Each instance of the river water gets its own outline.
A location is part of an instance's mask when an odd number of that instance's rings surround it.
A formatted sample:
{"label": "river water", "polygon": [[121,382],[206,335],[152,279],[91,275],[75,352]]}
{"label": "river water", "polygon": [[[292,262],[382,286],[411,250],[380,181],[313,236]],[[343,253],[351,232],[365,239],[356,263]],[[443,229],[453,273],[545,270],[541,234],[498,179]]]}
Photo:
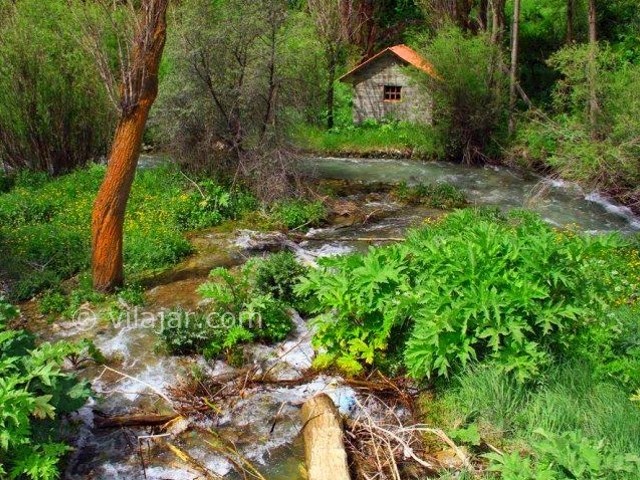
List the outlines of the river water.
{"label": "river water", "polygon": [[[219,361],[208,361],[201,357],[171,357],[158,352],[157,328],[137,324],[134,311],[128,318],[110,319],[107,312],[90,313],[89,320],[56,324],[46,336],[50,339],[92,339],[109,359],[108,365],[122,373],[104,372],[101,367],[89,368],[84,374],[100,394],[80,411],[74,437],[77,449],[68,466],[64,478],[177,480],[207,478],[165,447],[168,441],[188,454],[214,478],[241,478],[226,457],[209,449],[209,430],[214,431],[260,469],[268,480],[295,480],[301,478],[302,447],[300,441],[299,405],[306,399],[320,392],[328,393],[346,414],[353,414],[353,402],[358,394],[338,377],[318,376],[290,386],[265,385],[246,388],[240,397],[219,400],[216,415],[187,418],[183,427],[167,437],[142,441],[138,438],[155,432],[145,429],[100,430],[94,427],[96,411],[115,416],[137,412],[169,413],[172,409],[162,397],[193,369],[210,377],[233,374],[234,368]],[[560,226],[573,225],[585,232],[618,231],[626,234],[640,230],[640,220],[627,209],[610,202],[598,194],[586,192],[571,184],[522,174],[503,168],[472,168],[444,163],[419,163],[401,160],[309,158],[300,163],[306,172],[320,178],[340,179],[364,183],[420,183],[449,182],[464,190],[472,204],[494,206],[505,209],[527,208],[537,211],[550,223]],[[175,268],[153,279],[147,292],[147,311],[155,314],[179,305],[187,309],[196,308],[200,300],[195,290],[212,267],[237,265],[256,253],[255,245],[265,240],[260,234],[248,231],[226,233],[214,229],[191,236],[198,253]],[[341,254],[357,249],[366,249],[370,243],[362,237],[400,237],[410,227],[442,212],[422,207],[404,207],[383,196],[355,195],[345,200],[356,200],[363,212],[376,213],[366,222],[335,225],[311,231],[292,248],[303,261],[312,261],[320,256]],[[296,331],[287,341],[271,347],[259,346],[248,347],[245,353],[249,363],[279,379],[295,380],[301,378],[310,365],[314,354],[310,344],[311,335],[303,318],[295,317]]]}

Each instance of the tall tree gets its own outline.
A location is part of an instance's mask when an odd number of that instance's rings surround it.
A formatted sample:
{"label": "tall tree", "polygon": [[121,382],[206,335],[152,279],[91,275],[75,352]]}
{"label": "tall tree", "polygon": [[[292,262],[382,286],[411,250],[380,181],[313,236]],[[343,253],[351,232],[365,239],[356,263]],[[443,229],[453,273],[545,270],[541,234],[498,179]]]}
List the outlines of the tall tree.
{"label": "tall tree", "polygon": [[589,48],[588,71],[589,95],[589,118],[592,137],[597,138],[598,134],[597,129],[598,115],[600,111],[597,93],[597,56],[598,46],[597,23],[597,17],[596,0],[589,0],[588,9],[589,35]]}
{"label": "tall tree", "polygon": [[132,2],[128,4],[133,15],[130,42],[120,50],[119,117],[108,161],[107,171],[94,205],[92,219],[92,267],[94,288],[100,291],[110,291],[122,285],[124,280],[123,263],[123,227],[126,208],[138,161],[143,135],[149,112],[156,98],[158,89],[158,72],[166,38],[166,13],[169,0],[142,0],[137,8]]}
{"label": "tall tree", "polygon": [[344,14],[342,0],[308,0],[308,6],[311,14],[315,22],[317,32],[322,41],[324,48],[328,74],[327,81],[326,103],[327,115],[327,126],[330,130],[334,125],[335,95],[335,84],[339,67],[344,57],[349,30],[343,23]]}
{"label": "tall tree", "polygon": [[569,44],[573,43],[575,40],[575,31],[574,27],[575,19],[575,0],[567,0],[567,14],[566,18],[567,22],[566,39],[566,43]]}
{"label": "tall tree", "polygon": [[518,75],[519,38],[520,15],[521,7],[521,0],[514,0],[514,8],[512,30],[511,53],[510,84],[509,111],[509,133],[512,134],[515,130],[515,112],[517,97]]}
{"label": "tall tree", "polygon": [[492,33],[491,38],[493,43],[501,46],[504,39],[505,25],[506,22],[505,17],[505,6],[506,0],[492,0],[491,4],[492,22]]}
{"label": "tall tree", "polygon": [[488,30],[489,24],[488,20],[489,0],[480,0],[478,8],[479,10],[478,17],[478,21],[480,29],[485,32]]}

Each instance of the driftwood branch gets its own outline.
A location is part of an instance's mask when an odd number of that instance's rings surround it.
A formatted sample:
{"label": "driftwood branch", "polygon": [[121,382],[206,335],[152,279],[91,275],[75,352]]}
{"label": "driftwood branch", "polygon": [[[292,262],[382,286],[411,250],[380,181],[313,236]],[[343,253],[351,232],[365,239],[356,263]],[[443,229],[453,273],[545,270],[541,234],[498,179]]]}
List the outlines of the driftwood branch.
{"label": "driftwood branch", "polygon": [[111,417],[101,417],[97,416],[94,421],[95,426],[100,429],[111,428],[138,427],[147,426],[155,426],[164,425],[180,416],[176,414],[170,415],[146,414],[133,414],[131,415],[127,415]]}
{"label": "driftwood branch", "polygon": [[301,412],[303,424],[303,431],[308,480],[350,480],[350,475],[347,460],[347,456],[343,439],[343,424],[338,410],[329,396],[324,393],[308,400],[303,406]]}

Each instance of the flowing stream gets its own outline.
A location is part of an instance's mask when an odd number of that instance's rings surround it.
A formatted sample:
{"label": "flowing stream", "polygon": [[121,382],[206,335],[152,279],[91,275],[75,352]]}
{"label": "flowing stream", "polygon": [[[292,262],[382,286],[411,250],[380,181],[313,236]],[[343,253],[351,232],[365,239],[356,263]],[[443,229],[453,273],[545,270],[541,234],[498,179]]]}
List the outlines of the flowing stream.
{"label": "flowing stream", "polygon": [[[91,338],[108,359],[108,366],[118,371],[106,371],[100,366],[88,368],[84,373],[99,394],[80,411],[72,434],[77,448],[64,475],[69,479],[187,479],[206,478],[202,472],[167,448],[166,442],[170,442],[208,472],[211,478],[240,478],[229,459],[210,448],[217,435],[232,444],[270,480],[295,480],[301,478],[302,447],[300,437],[299,405],[306,399],[320,392],[329,393],[344,414],[353,414],[358,393],[337,377],[323,375],[308,379],[303,374],[310,366],[314,354],[310,344],[311,335],[304,320],[295,315],[296,330],[286,342],[268,347],[259,345],[247,347],[245,356],[250,364],[273,380],[289,380],[287,384],[274,383],[248,387],[238,396],[222,400],[215,407],[216,415],[196,414],[171,427],[169,436],[151,440],[138,438],[154,433],[146,428],[101,429],[95,428],[97,411],[107,415],[121,415],[134,412],[171,413],[171,407],[164,397],[192,371],[207,376],[232,376],[239,371],[221,361],[208,361],[201,357],[176,357],[164,355],[157,350],[159,320],[163,311],[178,306],[188,309],[196,308],[201,301],[195,290],[213,267],[238,265],[271,241],[284,239],[281,234],[266,235],[248,231],[225,233],[214,229],[191,236],[198,253],[177,267],[150,280],[146,311],[130,311],[127,315],[109,318],[108,311],[97,314],[87,310],[80,319],[51,326],[45,336],[50,339],[70,339]],[[526,207],[537,211],[550,223],[560,226],[574,224],[581,230],[592,232],[615,231],[629,233],[640,230],[640,220],[629,211],[596,194],[589,194],[570,184],[521,174],[502,168],[471,168],[445,163],[420,163],[399,160],[367,159],[308,158],[302,161],[304,170],[321,178],[340,179],[363,183],[386,182],[429,183],[446,181],[463,189],[472,204],[496,206],[505,209]],[[387,238],[400,237],[410,227],[441,213],[424,207],[403,207],[381,195],[348,194],[345,200],[356,202],[367,215],[367,222],[336,222],[327,228],[312,230],[291,247],[302,261],[312,262],[319,256],[334,255],[367,248],[370,237]]]}

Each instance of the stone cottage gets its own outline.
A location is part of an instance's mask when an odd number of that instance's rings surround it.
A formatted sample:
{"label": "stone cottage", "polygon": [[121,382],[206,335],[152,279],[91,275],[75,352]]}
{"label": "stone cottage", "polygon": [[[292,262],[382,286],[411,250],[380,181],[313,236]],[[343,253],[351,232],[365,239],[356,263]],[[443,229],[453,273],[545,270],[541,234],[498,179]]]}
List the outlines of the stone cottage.
{"label": "stone cottage", "polygon": [[340,78],[341,82],[350,83],[354,86],[353,115],[354,122],[358,124],[368,119],[380,120],[388,118],[426,124],[432,124],[432,101],[429,95],[414,82],[406,67],[412,67],[429,75],[436,77],[432,65],[411,48],[405,45],[397,45],[386,49],[362,63]]}

